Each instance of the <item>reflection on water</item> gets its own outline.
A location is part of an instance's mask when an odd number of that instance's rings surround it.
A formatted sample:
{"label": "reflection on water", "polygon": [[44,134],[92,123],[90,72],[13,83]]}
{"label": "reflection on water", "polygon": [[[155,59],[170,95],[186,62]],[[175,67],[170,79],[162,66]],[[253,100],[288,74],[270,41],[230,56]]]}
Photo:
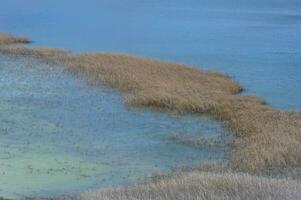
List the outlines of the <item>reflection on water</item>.
{"label": "reflection on water", "polygon": [[45,195],[82,191],[88,188],[106,187],[112,185],[129,183],[149,175],[153,172],[166,171],[174,167],[187,166],[211,159],[223,159],[224,150],[220,148],[195,148],[169,140],[169,133],[180,133],[213,138],[223,134],[222,124],[207,117],[200,117],[186,116],[182,118],[149,110],[138,110],[126,108],[122,103],[121,97],[115,92],[102,88],[94,88],[85,84],[85,82],[63,72],[62,68],[58,66],[52,66],[25,59],[16,59],[0,56],[0,194],[12,196]]}

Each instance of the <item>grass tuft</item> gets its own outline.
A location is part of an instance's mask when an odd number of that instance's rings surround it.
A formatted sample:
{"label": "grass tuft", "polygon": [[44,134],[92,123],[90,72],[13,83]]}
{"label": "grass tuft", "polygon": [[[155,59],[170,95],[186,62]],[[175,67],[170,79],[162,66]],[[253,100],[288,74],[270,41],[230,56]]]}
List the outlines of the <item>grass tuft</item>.
{"label": "grass tuft", "polygon": [[6,33],[0,33],[0,45],[13,44],[28,43],[30,43],[30,40],[28,38],[24,37],[17,37],[5,34]]}

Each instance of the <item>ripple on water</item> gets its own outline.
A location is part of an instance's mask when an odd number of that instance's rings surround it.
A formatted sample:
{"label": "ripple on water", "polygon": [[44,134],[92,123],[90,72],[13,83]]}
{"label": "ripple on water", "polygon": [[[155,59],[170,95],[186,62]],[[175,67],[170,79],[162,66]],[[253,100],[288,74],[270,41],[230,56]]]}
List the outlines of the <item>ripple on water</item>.
{"label": "ripple on water", "polygon": [[208,117],[185,116],[180,118],[174,115],[147,110],[142,110],[126,108],[122,103],[120,95],[113,91],[103,88],[94,88],[64,72],[59,66],[52,66],[27,59],[16,59],[0,56],[0,193],[9,196],[52,195],[75,193],[90,188],[106,187],[116,185],[131,183],[158,171],[167,171],[173,167],[186,166],[213,159],[222,159],[224,155],[224,148],[195,148],[169,139],[169,133],[185,134],[189,132],[189,136],[218,137],[224,134],[221,122],[214,121]]}

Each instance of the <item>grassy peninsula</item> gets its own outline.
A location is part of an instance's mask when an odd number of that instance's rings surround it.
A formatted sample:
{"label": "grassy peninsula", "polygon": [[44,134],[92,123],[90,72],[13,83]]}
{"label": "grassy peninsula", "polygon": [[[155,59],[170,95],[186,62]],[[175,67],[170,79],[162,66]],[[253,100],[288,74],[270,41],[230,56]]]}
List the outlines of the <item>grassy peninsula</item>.
{"label": "grassy peninsula", "polygon": [[25,45],[30,41],[23,37],[16,37],[5,34],[0,34],[0,53],[18,56],[26,56],[44,61],[62,64],[67,71],[87,80],[93,84],[100,84],[117,89],[123,93],[125,102],[129,106],[142,106],[158,108],[163,111],[172,111],[181,114],[193,113],[210,115],[218,119],[223,120],[231,135],[229,143],[230,148],[229,159],[221,166],[210,166],[205,169],[201,167],[190,172],[184,172],[174,176],[143,184],[124,188],[116,188],[89,192],[79,195],[76,199],[115,199],[233,199],[296,199],[301,198],[301,186],[300,182],[301,168],[301,113],[279,110],[265,104],[264,100],[252,95],[242,94],[243,88],[240,84],[233,81],[227,76],[220,73],[196,69],[191,66],[160,61],[148,58],[144,58],[122,54],[106,53],[82,53],[76,54],[66,50],[53,48],[33,48]]}

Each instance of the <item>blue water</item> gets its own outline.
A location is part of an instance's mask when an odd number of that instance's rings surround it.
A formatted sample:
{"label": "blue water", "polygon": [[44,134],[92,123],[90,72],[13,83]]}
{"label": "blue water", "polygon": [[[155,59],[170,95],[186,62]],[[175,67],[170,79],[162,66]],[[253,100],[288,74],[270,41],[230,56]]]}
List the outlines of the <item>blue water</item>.
{"label": "blue water", "polygon": [[174,133],[206,138],[225,136],[222,123],[203,116],[188,116],[180,117],[175,115],[148,110],[131,109],[124,106],[121,96],[115,91],[88,85],[84,81],[70,75],[62,70],[63,66],[53,66],[26,59],[14,59],[0,55],[0,195],[12,197],[33,196],[48,196],[63,194],[72,194],[95,188],[101,188],[132,183],[143,179],[156,172],[167,172],[176,167],[188,167],[204,161],[223,159],[225,149],[220,147],[212,148],[206,147],[196,148],[169,140],[169,135]]}
{"label": "blue water", "polygon": [[301,0],[231,0],[227,1],[219,0],[188,0],[184,1],[176,0],[87,0],[83,1],[77,0],[28,0],[24,1],[16,0],[2,0],[0,10],[0,31],[26,35],[34,39],[34,45],[43,45],[69,48],[75,51],[103,51],[124,52],[191,64],[205,68],[221,71],[230,75],[245,86],[248,92],[253,93],[266,99],[273,106],[286,109],[301,109]]}

